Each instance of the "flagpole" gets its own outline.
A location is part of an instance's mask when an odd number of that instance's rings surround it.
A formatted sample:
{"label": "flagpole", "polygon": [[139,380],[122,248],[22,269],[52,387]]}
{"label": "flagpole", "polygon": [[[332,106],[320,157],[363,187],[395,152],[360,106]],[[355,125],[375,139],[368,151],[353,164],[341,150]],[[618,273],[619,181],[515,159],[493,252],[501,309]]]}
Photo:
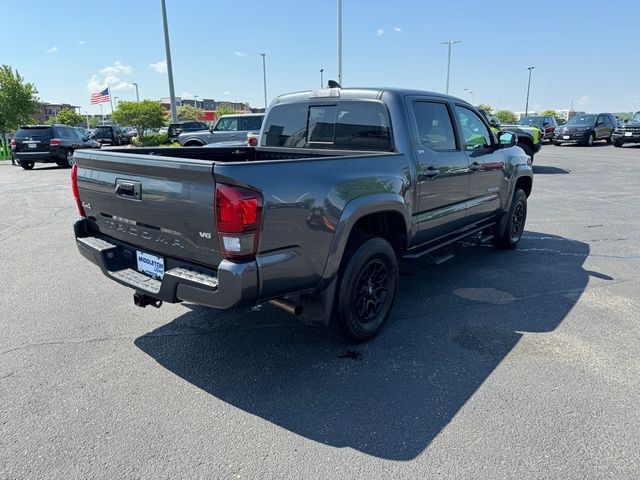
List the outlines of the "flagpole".
{"label": "flagpole", "polygon": [[109,84],[107,88],[107,89],[109,97],[111,110],[111,114],[113,114],[113,100],[111,95],[110,86]]}
{"label": "flagpole", "polygon": [[103,105],[104,104],[100,103],[101,113],[101,124],[104,125],[104,120]]}

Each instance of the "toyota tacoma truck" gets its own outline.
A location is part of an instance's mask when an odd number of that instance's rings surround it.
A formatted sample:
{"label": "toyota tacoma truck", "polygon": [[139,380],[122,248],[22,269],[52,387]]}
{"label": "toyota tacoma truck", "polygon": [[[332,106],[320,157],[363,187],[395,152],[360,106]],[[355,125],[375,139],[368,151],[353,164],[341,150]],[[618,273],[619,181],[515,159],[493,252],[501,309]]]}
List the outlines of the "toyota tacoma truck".
{"label": "toyota tacoma truck", "polygon": [[437,264],[453,256],[452,244],[464,238],[491,242],[499,248],[514,248],[522,237],[533,180],[531,160],[516,144],[516,135],[507,131],[494,135],[484,117],[471,105],[459,99],[435,93],[401,89],[344,89],[337,87],[278,96],[267,111],[258,147],[200,148],[146,148],[97,152],[78,151],[72,173],[72,187],[80,217],[73,226],[79,252],[111,279],[134,290],[134,304],[141,306],[187,302],[225,309],[268,302],[314,325],[333,326],[351,341],[363,342],[377,334],[390,314],[398,288],[398,260],[423,258]]}

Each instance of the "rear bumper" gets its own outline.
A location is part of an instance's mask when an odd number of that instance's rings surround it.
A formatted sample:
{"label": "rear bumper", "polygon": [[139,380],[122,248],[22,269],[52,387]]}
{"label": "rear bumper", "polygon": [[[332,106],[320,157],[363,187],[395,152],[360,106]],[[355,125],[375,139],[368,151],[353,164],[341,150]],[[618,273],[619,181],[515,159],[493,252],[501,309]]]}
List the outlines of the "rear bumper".
{"label": "rear bumper", "polygon": [[60,151],[60,149],[56,148],[51,148],[49,151],[39,152],[18,151],[12,150],[14,157],[18,160],[36,162],[42,162],[44,163],[55,162],[66,158],[64,151]]}
{"label": "rear bumper", "polygon": [[185,301],[222,309],[256,302],[258,295],[258,268],[255,261],[236,263],[224,259],[220,264],[217,270],[209,269],[171,257],[165,257],[165,273],[160,281],[138,272],[136,268],[136,247],[130,244],[101,236],[93,236],[87,229],[86,220],[80,219],[74,225],[76,244],[81,254],[87,259],[98,266],[106,276],[145,295],[170,303]]}

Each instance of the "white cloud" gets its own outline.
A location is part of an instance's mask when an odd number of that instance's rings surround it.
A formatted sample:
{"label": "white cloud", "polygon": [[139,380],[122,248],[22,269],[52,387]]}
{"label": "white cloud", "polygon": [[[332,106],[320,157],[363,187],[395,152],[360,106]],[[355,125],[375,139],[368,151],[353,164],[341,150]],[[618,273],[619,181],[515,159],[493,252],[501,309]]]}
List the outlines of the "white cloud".
{"label": "white cloud", "polygon": [[400,27],[394,27],[394,32],[395,32],[399,33],[402,32],[402,28]]}
{"label": "white cloud", "polygon": [[107,66],[101,69],[100,72],[105,75],[126,74],[130,74],[133,72],[133,68],[129,65],[124,65],[119,61],[114,61],[113,65]]}
{"label": "white cloud", "polygon": [[77,43],[79,43],[79,45],[85,45],[85,41],[83,40],[81,40]]}
{"label": "white cloud", "polygon": [[376,36],[381,37],[385,33],[384,29],[378,29],[376,32]]}
{"label": "white cloud", "polygon": [[156,63],[151,63],[149,64],[149,68],[150,68],[156,72],[156,73],[161,74],[167,73],[167,64],[166,60],[163,60]]}
{"label": "white cloud", "polygon": [[577,101],[576,104],[579,106],[584,106],[588,105],[590,101],[590,97],[586,95],[582,95]]}
{"label": "white cloud", "polygon": [[123,65],[120,61],[115,61],[112,65],[108,65],[100,69],[98,73],[94,73],[87,82],[86,87],[89,92],[95,92],[103,89],[109,86],[112,92],[131,92],[135,90],[135,86],[131,83],[120,78],[121,75],[127,75],[133,73],[133,68],[129,65]]}
{"label": "white cloud", "polygon": [[46,51],[47,54],[53,54],[58,52],[59,50],[60,49],[56,46],[53,47],[47,50]]}
{"label": "white cloud", "polygon": [[239,51],[235,51],[234,54],[239,57],[246,57],[247,55],[246,53]]}

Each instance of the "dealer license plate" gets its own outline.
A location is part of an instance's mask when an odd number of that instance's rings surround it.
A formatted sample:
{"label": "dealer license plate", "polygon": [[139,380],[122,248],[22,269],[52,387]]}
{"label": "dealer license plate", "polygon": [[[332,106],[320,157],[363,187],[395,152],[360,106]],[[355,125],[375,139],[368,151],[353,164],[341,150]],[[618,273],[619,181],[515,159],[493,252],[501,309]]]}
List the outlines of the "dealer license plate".
{"label": "dealer license plate", "polygon": [[565,135],[564,134],[563,139],[567,140],[571,138],[570,137],[569,135]]}
{"label": "dealer license plate", "polygon": [[148,275],[156,279],[162,279],[164,274],[164,260],[163,258],[140,251],[137,251],[137,267],[140,272]]}
{"label": "dealer license plate", "polygon": [[633,134],[633,132],[625,132],[625,134],[624,135],[628,137],[631,137]]}

